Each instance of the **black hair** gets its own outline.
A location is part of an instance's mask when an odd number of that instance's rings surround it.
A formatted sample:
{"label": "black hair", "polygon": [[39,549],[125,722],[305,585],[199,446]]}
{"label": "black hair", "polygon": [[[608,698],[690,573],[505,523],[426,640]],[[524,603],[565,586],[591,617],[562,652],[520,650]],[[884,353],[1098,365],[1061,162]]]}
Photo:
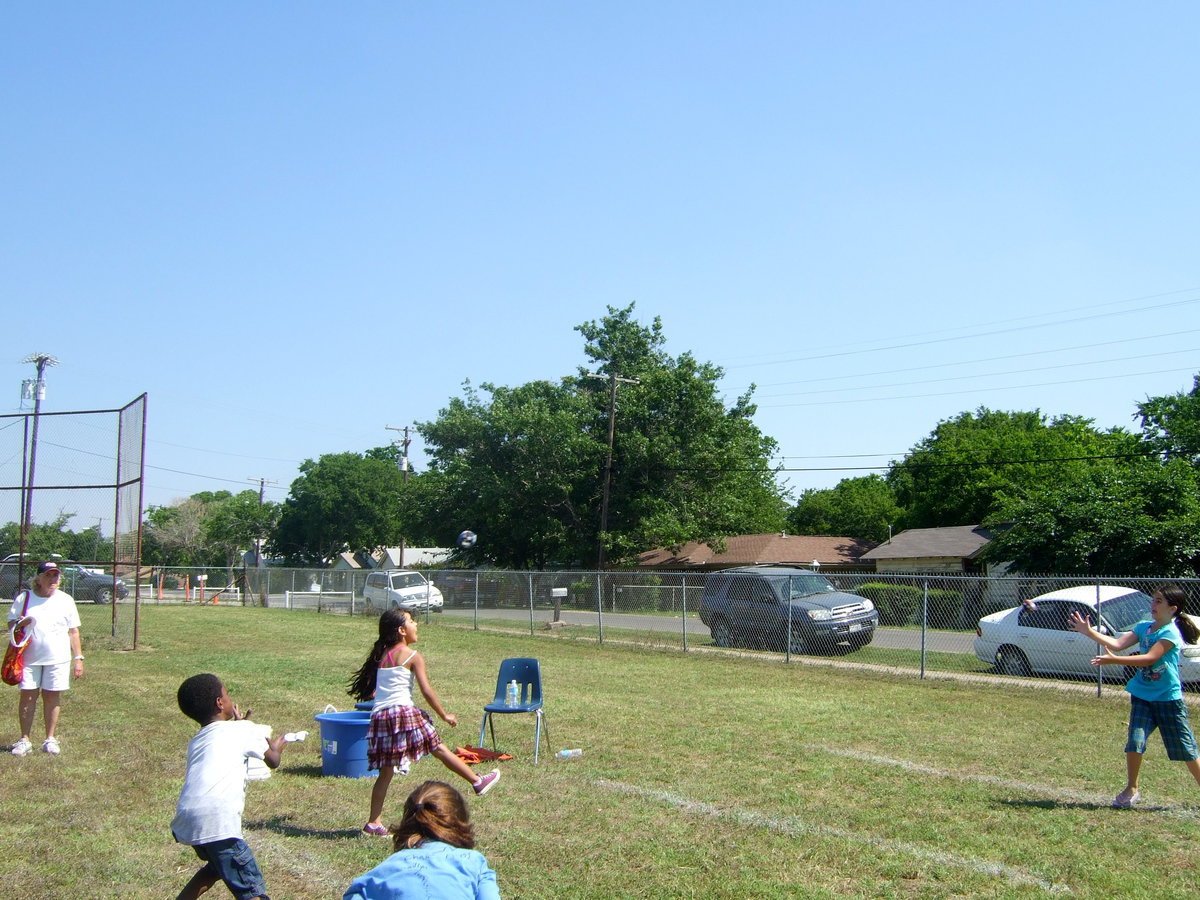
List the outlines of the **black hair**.
{"label": "black hair", "polygon": [[204,726],[214,720],[217,713],[216,704],[223,690],[223,684],[216,675],[207,673],[191,676],[180,685],[177,694],[178,705],[183,713]]}
{"label": "black hair", "polygon": [[469,820],[469,812],[462,795],[454,788],[443,782],[430,780],[419,785],[405,801],[403,817],[399,824],[392,826],[393,844],[396,851],[417,847],[427,840],[435,840],[466,849],[472,849],[475,845],[474,829]]}
{"label": "black hair", "polygon": [[1184,640],[1189,644],[1196,644],[1200,637],[1200,629],[1187,614],[1188,594],[1179,584],[1163,584],[1154,591],[1170,606],[1176,610],[1174,620]]}
{"label": "black hair", "polygon": [[373,697],[376,686],[376,677],[379,665],[387,651],[402,640],[402,630],[408,623],[410,616],[406,610],[388,609],[379,618],[379,635],[364,663],[354,674],[347,687],[347,693],[359,701],[364,701]]}

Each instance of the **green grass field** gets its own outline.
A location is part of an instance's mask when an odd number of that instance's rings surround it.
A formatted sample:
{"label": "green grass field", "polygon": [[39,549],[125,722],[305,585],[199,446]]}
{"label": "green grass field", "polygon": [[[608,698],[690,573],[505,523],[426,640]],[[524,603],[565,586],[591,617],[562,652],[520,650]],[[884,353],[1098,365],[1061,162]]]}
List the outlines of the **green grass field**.
{"label": "green grass field", "polygon": [[[1200,788],[1154,744],[1143,771],[1144,808],[1118,812],[1107,805],[1122,783],[1126,705],[1120,698],[911,678],[718,654],[659,651],[451,628],[435,621],[420,631],[433,684],[461,725],[439,730],[450,745],[474,744],[500,658],[529,655],[542,659],[552,750],[583,746],[583,758],[532,765],[532,718],[502,716],[496,724],[501,748],[515,755],[493,793],[470,801],[482,850],[496,869],[504,898],[1032,897],[1195,896],[1200,855]],[[147,607],[142,614],[143,650],[104,650],[104,608],[82,608],[88,671],[67,696],[59,733],[65,753],[0,759],[0,872],[11,896],[35,898],[173,897],[198,865],[190,849],[174,844],[168,830],[183,773],[185,746],[196,727],[175,708],[175,690],[183,677],[206,670],[223,676],[235,700],[278,730],[311,729],[310,740],[290,747],[273,779],[249,786],[245,829],[275,898],[337,898],[351,879],[387,855],[388,841],[361,835],[371,781],[322,778],[314,715],[328,703],[349,707],[343,686],[374,638],[374,621],[263,608]],[[398,812],[407,788],[427,778],[455,780],[436,760],[424,759],[407,779],[396,778],[388,806]],[[16,740],[16,690],[10,689],[0,739]]]}

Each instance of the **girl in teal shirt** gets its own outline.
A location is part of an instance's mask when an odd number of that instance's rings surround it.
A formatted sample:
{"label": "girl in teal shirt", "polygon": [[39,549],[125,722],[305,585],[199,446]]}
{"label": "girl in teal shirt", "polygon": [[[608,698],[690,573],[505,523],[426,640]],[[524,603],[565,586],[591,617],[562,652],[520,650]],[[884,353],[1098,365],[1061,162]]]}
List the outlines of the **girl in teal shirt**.
{"label": "girl in teal shirt", "polygon": [[[1140,622],[1129,632],[1115,638],[1097,631],[1088,620],[1075,611],[1070,616],[1070,627],[1101,645],[1102,652],[1092,660],[1092,665],[1119,665],[1136,667],[1126,687],[1131,696],[1131,707],[1126,753],[1127,783],[1111,804],[1117,808],[1130,808],[1140,799],[1139,775],[1148,737],[1158,728],[1170,759],[1185,762],[1196,781],[1200,785],[1200,752],[1189,722],[1178,670],[1180,650],[1184,643],[1195,644],[1200,637],[1200,630],[1186,614],[1187,594],[1178,585],[1164,585],[1153,594],[1151,605],[1151,620]],[[1116,655],[1138,643],[1140,652],[1132,655]]]}

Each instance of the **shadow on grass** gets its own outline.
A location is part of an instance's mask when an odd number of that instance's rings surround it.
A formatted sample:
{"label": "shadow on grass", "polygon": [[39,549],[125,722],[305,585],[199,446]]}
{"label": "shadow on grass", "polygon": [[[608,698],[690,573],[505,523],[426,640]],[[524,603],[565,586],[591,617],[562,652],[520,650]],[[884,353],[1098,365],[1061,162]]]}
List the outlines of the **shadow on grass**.
{"label": "shadow on grass", "polygon": [[343,839],[347,837],[354,837],[362,833],[359,828],[339,829],[320,829],[303,827],[292,824],[287,817],[276,816],[268,818],[244,822],[246,828],[257,830],[270,831],[280,835],[295,837],[307,837],[323,839]]}
{"label": "shadow on grass", "polygon": [[1020,800],[1014,799],[997,801],[1000,805],[1018,809],[1065,810],[1075,809],[1092,811],[1110,808],[1111,804],[1107,802],[1079,801],[1070,801],[1047,798],[1034,800]]}
{"label": "shadow on grass", "polygon": [[[290,775],[313,778],[328,777],[346,777],[344,776],[324,776],[321,765],[312,764],[312,765],[285,766],[286,772]],[[368,781],[374,778],[375,774],[359,779],[349,779]]]}

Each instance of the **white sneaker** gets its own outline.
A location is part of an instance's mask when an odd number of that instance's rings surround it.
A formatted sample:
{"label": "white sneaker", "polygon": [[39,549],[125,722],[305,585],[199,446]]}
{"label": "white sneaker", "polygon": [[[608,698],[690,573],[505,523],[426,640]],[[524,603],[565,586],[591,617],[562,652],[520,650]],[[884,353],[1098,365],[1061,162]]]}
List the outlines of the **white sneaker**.
{"label": "white sneaker", "polygon": [[22,738],[12,746],[11,751],[12,755],[19,756],[24,756],[29,754],[33,748],[31,742],[26,738]]}
{"label": "white sneaker", "polygon": [[57,755],[61,753],[61,749],[59,743],[56,738],[49,737],[45,739],[42,745],[42,751],[48,754]]}

